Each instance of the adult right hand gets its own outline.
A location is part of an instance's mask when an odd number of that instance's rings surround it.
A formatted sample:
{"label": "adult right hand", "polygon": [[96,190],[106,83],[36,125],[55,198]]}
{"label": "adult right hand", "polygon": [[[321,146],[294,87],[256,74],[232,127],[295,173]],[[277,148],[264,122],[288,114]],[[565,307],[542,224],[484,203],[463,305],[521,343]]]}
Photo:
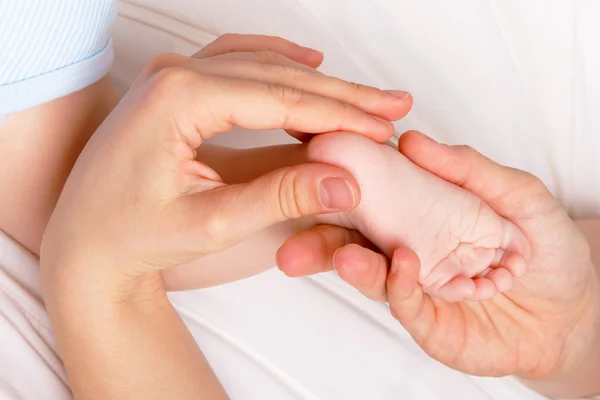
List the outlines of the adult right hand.
{"label": "adult right hand", "polygon": [[223,250],[274,223],[310,215],[352,209],[360,201],[360,190],[349,173],[334,166],[313,163],[290,166],[272,171],[244,184],[225,184],[211,167],[196,160],[196,150],[207,138],[236,126],[249,129],[288,129],[316,134],[344,129],[382,141],[393,135],[393,126],[386,118],[408,111],[406,99],[376,89],[359,86],[306,69],[280,55],[276,64],[262,53],[238,53],[236,58],[226,54],[200,59],[171,54],[160,56],[147,66],[125,97],[93,135],[72,170],[44,234],[41,256],[41,272],[45,301],[76,398],[199,398],[199,393],[207,393],[206,366],[196,345],[167,299],[159,272],[164,269]]}
{"label": "adult right hand", "polygon": [[[302,46],[279,37],[248,34],[225,34],[203,48],[191,57],[196,58],[235,62],[237,66],[230,64],[230,68],[234,68],[247,78],[257,78],[262,80],[266,73],[272,73],[272,83],[280,82],[286,84],[291,80],[296,81],[294,85],[310,92],[316,90],[321,94],[346,102],[376,117],[389,121],[395,121],[405,116],[412,106],[412,98],[408,92],[396,90],[389,90],[385,92],[393,98],[381,96],[381,91],[367,86],[328,77],[328,84],[317,89],[306,77],[322,74],[316,70],[322,63],[325,56],[322,52]],[[285,129],[290,135],[303,142],[307,142],[313,135],[309,132],[303,132],[292,129]],[[246,62],[262,64],[265,71],[258,75],[250,68],[245,67]],[[372,139],[382,142],[388,140],[391,136],[376,136]],[[213,64],[215,68],[219,69],[218,64]],[[324,80],[320,82],[325,84]]]}
{"label": "adult right hand", "polygon": [[[383,142],[393,135],[393,126],[389,120],[402,117],[411,106],[406,98],[323,75],[279,54],[266,52],[238,53],[198,59],[172,54],[158,56],[138,78],[127,95],[95,134],[80,157],[65,187],[46,232],[44,243],[46,266],[59,254],[64,260],[65,254],[98,253],[94,248],[101,246],[113,253],[114,259],[129,260],[130,270],[123,271],[128,279],[186,262],[223,249],[274,223],[313,214],[351,208],[357,205],[359,190],[350,175],[329,165],[304,164],[281,169],[247,184],[226,185],[210,167],[194,160],[196,149],[207,139],[236,125],[248,129],[287,129],[314,134],[335,131],[352,131]],[[326,191],[327,183],[333,183],[340,190]],[[341,190],[342,181],[347,183],[347,190]],[[114,207],[113,218],[105,219]],[[128,192],[130,197],[115,196]],[[96,234],[88,234],[93,225]],[[213,214],[210,207],[218,207]]]}

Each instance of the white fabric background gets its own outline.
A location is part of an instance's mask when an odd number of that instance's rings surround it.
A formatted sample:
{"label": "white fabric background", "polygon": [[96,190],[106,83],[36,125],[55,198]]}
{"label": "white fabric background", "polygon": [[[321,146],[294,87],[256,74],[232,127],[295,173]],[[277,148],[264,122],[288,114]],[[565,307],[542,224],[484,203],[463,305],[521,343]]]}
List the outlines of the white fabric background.
{"label": "white fabric background", "polygon": [[47,102],[85,88],[106,75],[113,61],[113,54],[108,29],[112,24],[117,12],[117,2],[110,0],[99,0],[74,2],[70,0],[34,0],[20,1],[0,0],[0,114],[11,114]]}
{"label": "white fabric background", "polygon": [[[596,177],[600,145],[597,130],[600,83],[599,29],[600,4],[592,0],[488,0],[418,0],[220,0],[184,1],[139,0],[121,3],[121,14],[114,29],[116,61],[113,74],[123,92],[148,59],[161,50],[190,54],[222,32],[248,32],[280,35],[326,51],[325,72],[384,88],[409,90],[415,95],[415,109],[397,127],[399,132],[414,127],[450,143],[468,143],[498,161],[529,170],[542,178],[575,215],[600,215],[600,182]],[[453,371],[425,357],[383,305],[366,300],[332,274],[303,279],[288,279],[274,269],[260,276],[215,288],[170,296],[233,399],[535,399],[541,399],[511,379],[473,378]],[[0,237],[0,325],[0,360],[0,376],[13,378],[0,382],[1,398],[61,399],[70,397],[40,298],[37,260],[4,235]],[[236,132],[216,138],[219,142],[247,146],[288,140],[283,134]]]}

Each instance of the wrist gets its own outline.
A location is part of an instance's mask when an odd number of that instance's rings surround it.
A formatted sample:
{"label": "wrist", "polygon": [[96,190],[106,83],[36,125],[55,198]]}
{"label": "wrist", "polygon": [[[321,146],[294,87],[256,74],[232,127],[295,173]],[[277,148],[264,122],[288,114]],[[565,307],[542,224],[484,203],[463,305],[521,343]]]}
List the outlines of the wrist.
{"label": "wrist", "polygon": [[598,371],[600,371],[600,278],[593,268],[590,280],[589,294],[579,318],[574,323],[565,341],[562,360],[552,373],[538,379],[521,379],[527,386],[543,394],[553,398],[580,398],[600,394],[600,383],[597,379]]}
{"label": "wrist", "polygon": [[100,306],[101,303],[112,304],[132,302],[144,302],[164,296],[164,288],[158,272],[135,276],[130,275],[124,272],[131,269],[118,267],[127,261],[119,260],[110,254],[97,251],[92,254],[86,253],[62,253],[42,251],[40,262],[40,268],[43,292],[46,302],[55,304],[60,307],[78,305],[84,307],[88,305]]}

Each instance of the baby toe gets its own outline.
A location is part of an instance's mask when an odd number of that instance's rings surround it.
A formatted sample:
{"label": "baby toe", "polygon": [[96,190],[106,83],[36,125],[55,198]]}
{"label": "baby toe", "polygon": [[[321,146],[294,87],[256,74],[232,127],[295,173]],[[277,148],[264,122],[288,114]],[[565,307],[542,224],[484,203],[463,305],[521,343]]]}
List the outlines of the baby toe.
{"label": "baby toe", "polygon": [[512,289],[513,281],[513,276],[510,271],[504,268],[498,268],[489,272],[485,277],[490,280],[495,286],[497,291],[500,293],[506,292]]}
{"label": "baby toe", "polygon": [[476,288],[473,280],[464,276],[460,276],[453,279],[441,286],[430,290],[430,294],[438,298],[447,302],[457,302],[462,301],[473,296],[475,293]]}
{"label": "baby toe", "polygon": [[523,276],[526,272],[528,267],[528,263],[525,257],[517,253],[507,253],[503,258],[500,263],[500,265],[506,268],[511,273],[514,278],[518,278]]}
{"label": "baby toe", "polygon": [[497,291],[496,287],[492,281],[486,277],[487,278],[480,278],[473,280],[475,287],[475,294],[466,300],[478,301],[490,299],[496,295]]}

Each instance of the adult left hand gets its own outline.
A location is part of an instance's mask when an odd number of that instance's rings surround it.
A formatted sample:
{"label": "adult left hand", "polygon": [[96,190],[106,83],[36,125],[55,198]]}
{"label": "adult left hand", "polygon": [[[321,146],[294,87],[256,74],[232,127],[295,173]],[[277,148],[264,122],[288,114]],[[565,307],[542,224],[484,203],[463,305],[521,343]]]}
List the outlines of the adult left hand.
{"label": "adult left hand", "polygon": [[389,302],[391,312],[430,356],[455,369],[471,374],[489,376],[516,375],[532,381],[531,385],[554,396],[588,395],[594,392],[597,380],[590,378],[600,362],[600,285],[597,272],[591,260],[589,243],[558,202],[538,179],[525,172],[501,166],[484,157],[469,147],[440,145],[415,131],[401,136],[399,147],[403,154],[419,166],[477,195],[499,214],[513,222],[526,234],[533,247],[527,274],[514,282],[513,290],[485,301],[469,301],[450,303],[429,296],[417,282],[420,264],[415,252],[405,248],[397,249],[391,262],[378,252],[356,245],[357,239],[342,228],[321,226],[291,238],[279,251],[278,264],[283,271],[295,276],[317,272],[335,267],[342,278],[372,299]]}

